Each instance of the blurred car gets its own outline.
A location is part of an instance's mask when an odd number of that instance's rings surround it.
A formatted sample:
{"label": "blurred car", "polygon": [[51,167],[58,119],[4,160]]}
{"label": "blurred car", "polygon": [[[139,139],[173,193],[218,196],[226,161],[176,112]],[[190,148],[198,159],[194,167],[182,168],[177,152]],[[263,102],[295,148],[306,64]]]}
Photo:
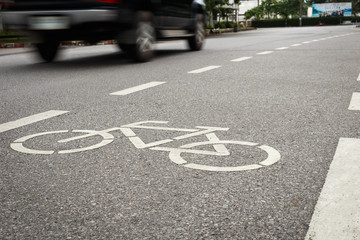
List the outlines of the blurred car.
{"label": "blurred car", "polygon": [[122,50],[130,53],[137,61],[144,62],[150,60],[154,54],[154,43],[159,39],[164,40],[178,38],[186,39],[190,49],[196,51],[202,48],[205,37],[205,4],[203,0],[0,0],[3,7],[3,20],[4,28],[11,31],[21,31],[30,36],[40,55],[45,61],[50,62],[55,58],[61,41],[83,40],[93,44],[103,40],[116,39],[119,46]]}

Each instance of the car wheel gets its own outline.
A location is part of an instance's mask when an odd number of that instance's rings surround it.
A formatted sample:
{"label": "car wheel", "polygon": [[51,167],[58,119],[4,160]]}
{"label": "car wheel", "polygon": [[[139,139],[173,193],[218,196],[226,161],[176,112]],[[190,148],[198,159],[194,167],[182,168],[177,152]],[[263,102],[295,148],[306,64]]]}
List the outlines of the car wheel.
{"label": "car wheel", "polygon": [[154,46],[156,38],[155,35],[155,29],[153,23],[153,18],[151,13],[149,12],[139,12],[137,21],[136,26],[135,37],[135,43],[132,47],[134,59],[139,62],[144,62],[148,61],[153,57],[154,53]]}
{"label": "car wheel", "polygon": [[39,53],[41,58],[47,62],[50,62],[54,60],[57,54],[59,46],[59,42],[57,41],[47,41],[45,42],[36,44],[36,47]]}
{"label": "car wheel", "polygon": [[204,15],[200,14],[198,14],[196,18],[194,31],[194,35],[188,39],[188,43],[191,50],[194,51],[198,51],[202,49],[205,39],[205,30],[204,19]]}

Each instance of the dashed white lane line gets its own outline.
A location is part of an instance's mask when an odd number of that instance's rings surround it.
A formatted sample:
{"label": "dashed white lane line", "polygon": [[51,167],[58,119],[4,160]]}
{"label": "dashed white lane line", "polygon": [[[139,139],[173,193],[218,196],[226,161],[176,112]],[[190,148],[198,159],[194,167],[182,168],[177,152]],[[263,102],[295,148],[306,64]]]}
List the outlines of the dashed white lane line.
{"label": "dashed white lane line", "polygon": [[290,45],[293,47],[301,46],[303,44],[292,44],[294,45]]}
{"label": "dashed white lane line", "polygon": [[265,55],[273,53],[273,51],[266,51],[262,52],[256,54],[258,55]]}
{"label": "dashed white lane line", "polygon": [[199,69],[188,72],[188,73],[195,74],[204,72],[215,69],[220,67],[222,66],[210,66],[206,67]]}
{"label": "dashed white lane line", "polygon": [[248,60],[252,58],[253,57],[241,57],[241,58],[230,60],[233,62],[238,62]]}
{"label": "dashed white lane line", "polygon": [[167,82],[159,82],[153,81],[155,82],[151,82],[137,86],[126,89],[116,92],[110,93],[110,95],[119,95],[123,96],[126,95],[140,91],[150,88],[166,83]]}
{"label": "dashed white lane line", "polygon": [[360,73],[357,79],[357,81],[360,81]]}
{"label": "dashed white lane line", "polygon": [[311,41],[310,41],[305,41],[301,43],[306,44],[311,43]]}
{"label": "dashed white lane line", "polygon": [[352,98],[348,109],[351,110],[360,110],[360,92],[354,92],[352,96]]}
{"label": "dashed white lane line", "polygon": [[0,124],[0,133],[4,132],[21,127],[27,125],[44,120],[61,115],[69,112],[68,111],[52,110],[49,111],[33,115],[23,118],[13,121],[6,123]]}
{"label": "dashed white lane line", "polygon": [[288,47],[278,47],[280,48],[276,48],[276,50],[284,50],[290,48]]}
{"label": "dashed white lane line", "polygon": [[340,138],[335,154],[327,175],[326,180],[314,211],[308,232],[305,239],[308,240],[322,240],[359,239],[360,235],[360,160],[360,139]]}

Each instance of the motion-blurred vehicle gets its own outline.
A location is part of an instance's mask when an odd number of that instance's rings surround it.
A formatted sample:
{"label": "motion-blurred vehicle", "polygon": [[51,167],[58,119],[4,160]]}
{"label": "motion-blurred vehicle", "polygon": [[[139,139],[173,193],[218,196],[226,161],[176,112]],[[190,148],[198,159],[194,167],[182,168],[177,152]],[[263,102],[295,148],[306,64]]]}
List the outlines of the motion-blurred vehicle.
{"label": "motion-blurred vehicle", "polygon": [[128,52],[138,61],[143,62],[150,60],[154,54],[154,43],[158,40],[167,40],[177,38],[186,39],[191,50],[196,51],[202,48],[205,37],[205,5],[204,0],[0,0],[3,7],[3,22],[5,29],[12,31],[19,31],[27,34],[36,47],[40,55],[45,61],[50,62],[55,58],[61,41],[83,40],[93,44],[103,40],[116,39],[119,46],[123,51]]}

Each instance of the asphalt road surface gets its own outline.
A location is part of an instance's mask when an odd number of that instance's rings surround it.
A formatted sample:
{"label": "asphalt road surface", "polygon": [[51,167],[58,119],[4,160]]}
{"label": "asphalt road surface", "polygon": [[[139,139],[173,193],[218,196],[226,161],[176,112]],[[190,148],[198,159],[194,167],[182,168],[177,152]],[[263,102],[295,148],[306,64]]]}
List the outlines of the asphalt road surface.
{"label": "asphalt road surface", "polygon": [[207,39],[205,47],[201,52],[190,52],[184,41],[158,43],[155,60],[137,65],[113,45],[70,48],[64,49],[55,63],[41,63],[31,51],[0,53],[0,239],[306,239],[360,239],[359,151],[360,147],[360,29],[353,26],[265,29],[225,34]]}

